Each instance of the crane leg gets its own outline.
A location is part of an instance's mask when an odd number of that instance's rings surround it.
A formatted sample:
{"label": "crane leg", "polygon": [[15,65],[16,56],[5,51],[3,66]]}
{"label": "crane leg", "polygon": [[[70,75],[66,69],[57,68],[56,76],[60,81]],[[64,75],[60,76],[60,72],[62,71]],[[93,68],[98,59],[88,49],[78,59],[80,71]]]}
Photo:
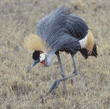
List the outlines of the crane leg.
{"label": "crane leg", "polygon": [[74,66],[74,70],[73,74],[75,74],[76,76],[77,72],[77,71],[74,58],[74,54],[71,54],[73,60]]}
{"label": "crane leg", "polygon": [[61,72],[61,76],[64,77],[65,77],[65,73],[63,68],[62,65],[59,53],[59,50],[56,54],[59,62],[60,64]]}
{"label": "crane leg", "polygon": [[[63,81],[67,80],[69,78],[74,77],[77,73],[77,71],[74,58],[74,54],[70,54],[72,55],[72,57],[74,65],[74,69],[75,69],[73,73],[73,74],[70,75],[66,77],[64,77],[61,79],[55,81],[52,85],[48,93],[47,94],[51,93],[51,91],[54,95],[54,92],[60,82]],[[53,91],[52,92],[52,90],[53,90]]]}
{"label": "crane leg", "polygon": [[[56,53],[59,63],[60,63],[61,73],[62,78],[66,77],[65,76],[65,73],[63,68],[62,65],[59,53],[59,51],[56,52]],[[66,92],[66,90],[65,79],[63,83],[65,94]]]}

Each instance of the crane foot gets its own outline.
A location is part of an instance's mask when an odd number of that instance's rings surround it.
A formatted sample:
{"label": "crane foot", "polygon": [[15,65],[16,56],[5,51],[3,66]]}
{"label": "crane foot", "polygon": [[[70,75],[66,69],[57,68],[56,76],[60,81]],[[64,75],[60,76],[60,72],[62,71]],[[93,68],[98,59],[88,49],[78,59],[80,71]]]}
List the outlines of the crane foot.
{"label": "crane foot", "polygon": [[[51,93],[51,91],[53,95],[54,93],[54,92],[58,85],[60,81],[61,80],[56,80],[52,85],[48,93],[47,94]],[[52,92],[52,90],[53,90],[53,91]]]}

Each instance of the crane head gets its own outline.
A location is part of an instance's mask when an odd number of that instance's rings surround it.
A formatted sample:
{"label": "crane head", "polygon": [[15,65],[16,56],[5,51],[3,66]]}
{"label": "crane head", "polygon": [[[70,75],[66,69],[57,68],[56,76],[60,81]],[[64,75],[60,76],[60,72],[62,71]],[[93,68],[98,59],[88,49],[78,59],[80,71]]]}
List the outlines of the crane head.
{"label": "crane head", "polygon": [[25,38],[24,41],[24,46],[30,50],[33,50],[34,51],[32,57],[34,60],[33,65],[32,63],[31,69],[33,67],[38,63],[43,63],[41,64],[45,67],[49,67],[51,65],[52,59],[54,55],[55,52],[53,52],[46,42],[42,40],[39,36],[34,34],[30,34],[30,36]]}
{"label": "crane head", "polygon": [[31,67],[31,68],[37,64],[37,63],[41,62],[44,68],[46,66],[45,63],[45,54],[41,51],[34,51],[33,56],[32,54],[32,59],[33,57],[34,61]]}
{"label": "crane head", "polygon": [[43,67],[46,68],[44,67],[49,67],[51,64],[54,54],[55,53],[51,51],[47,52],[38,51],[34,51],[33,55],[32,56],[33,60],[34,59],[33,65],[32,63],[31,69],[33,67],[38,63],[42,63]]}

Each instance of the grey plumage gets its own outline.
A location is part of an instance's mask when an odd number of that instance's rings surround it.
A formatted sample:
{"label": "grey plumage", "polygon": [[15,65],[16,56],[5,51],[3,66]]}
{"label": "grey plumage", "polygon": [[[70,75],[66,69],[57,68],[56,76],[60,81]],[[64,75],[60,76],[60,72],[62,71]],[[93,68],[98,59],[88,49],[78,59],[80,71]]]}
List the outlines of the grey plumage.
{"label": "grey plumage", "polygon": [[62,6],[61,8],[51,12],[49,15],[40,20],[40,21],[37,25],[37,32],[36,32],[41,38],[43,40],[45,39],[46,41],[52,49],[52,50],[56,51],[60,49],[66,49],[68,51],[72,51],[74,54],[76,51],[76,49],[80,49],[79,39],[80,39],[84,38],[87,34],[88,29],[89,29],[85,22],[80,18],[68,12],[67,13],[65,12],[69,9],[64,7],[66,6]]}

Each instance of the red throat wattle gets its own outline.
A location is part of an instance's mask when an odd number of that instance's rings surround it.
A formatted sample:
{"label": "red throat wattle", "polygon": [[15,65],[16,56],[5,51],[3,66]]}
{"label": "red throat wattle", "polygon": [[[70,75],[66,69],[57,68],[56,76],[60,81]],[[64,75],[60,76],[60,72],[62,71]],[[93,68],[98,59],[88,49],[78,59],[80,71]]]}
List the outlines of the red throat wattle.
{"label": "red throat wattle", "polygon": [[[45,61],[43,61],[41,62],[44,68],[45,68],[46,64],[45,66]],[[43,52],[40,52],[41,55]]]}

